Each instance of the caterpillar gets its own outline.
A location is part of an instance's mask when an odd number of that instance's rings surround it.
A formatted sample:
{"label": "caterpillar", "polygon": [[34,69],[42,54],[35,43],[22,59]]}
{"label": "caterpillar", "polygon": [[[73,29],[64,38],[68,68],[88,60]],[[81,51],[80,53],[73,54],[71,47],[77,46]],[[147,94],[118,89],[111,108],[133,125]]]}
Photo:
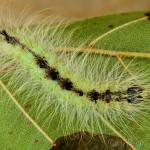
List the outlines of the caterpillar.
{"label": "caterpillar", "polygon": [[[12,45],[16,45],[18,44],[22,49],[26,49],[34,56],[37,63],[40,68],[45,68],[46,77],[51,79],[52,80],[57,81],[57,82],[61,88],[66,90],[71,91],[78,94],[79,96],[83,96],[84,92],[82,90],[76,89],[70,79],[66,78],[60,77],[59,73],[57,69],[50,66],[48,64],[46,60],[40,56],[39,56],[33,52],[33,51],[28,48],[23,44],[19,42],[16,38],[9,36],[9,35],[5,30],[1,32],[0,33],[1,34],[5,36],[5,38],[6,42],[12,44]],[[98,93],[97,91],[93,90],[88,92],[87,95],[91,100],[96,102],[99,98],[100,99],[107,102],[108,103],[110,102],[112,95],[114,95],[118,98],[114,99],[117,101],[122,101],[122,99],[127,99],[127,101],[131,103],[134,101],[140,102],[143,97],[140,95],[143,91],[144,89],[136,85],[132,85],[134,86],[128,88],[127,91],[121,91],[114,93],[113,94],[110,90],[106,90],[106,91],[102,93]],[[128,97],[122,98],[122,96],[124,93],[128,95],[126,96]]]}
{"label": "caterpillar", "polygon": [[[75,131],[88,131],[92,133],[106,133],[120,136],[126,143],[127,141],[132,148],[132,144],[133,136],[127,136],[135,131],[133,130],[139,128],[139,124],[142,125],[142,128],[147,127],[148,121],[145,119],[149,113],[148,111],[149,97],[148,87],[143,80],[137,81],[138,77],[143,76],[139,69],[137,75],[133,76],[129,75],[119,62],[110,56],[99,55],[91,53],[91,49],[86,52],[81,52],[80,49],[84,46],[87,41],[81,41],[81,43],[76,43],[76,38],[73,34],[79,29],[74,28],[67,33],[68,26],[49,26],[49,24],[41,22],[38,24],[27,23],[18,27],[7,27],[3,26],[0,31],[0,38],[1,80],[10,90],[19,102],[22,107],[27,109],[30,105],[30,110],[26,110],[38,124],[42,124],[44,131],[54,139],[54,140],[63,135],[69,134]],[[75,50],[71,52],[67,52],[67,48],[71,45],[75,45]],[[129,64],[133,68],[132,60]],[[75,41],[71,41],[74,37]]]}

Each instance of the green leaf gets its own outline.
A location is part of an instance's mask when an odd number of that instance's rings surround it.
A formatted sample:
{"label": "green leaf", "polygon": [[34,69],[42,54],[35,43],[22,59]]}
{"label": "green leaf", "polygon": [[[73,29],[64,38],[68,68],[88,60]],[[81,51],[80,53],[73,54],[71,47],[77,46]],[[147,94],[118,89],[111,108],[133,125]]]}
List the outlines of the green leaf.
{"label": "green leaf", "polygon": [[2,89],[4,87],[1,87],[0,92],[0,100],[1,98],[0,105],[0,148],[4,150],[10,150],[8,149],[16,150],[23,149],[21,150],[30,149],[49,149],[51,145],[49,142],[30,121],[29,119],[25,117],[25,113],[24,115],[19,109],[17,105],[12,101],[12,97],[9,97],[8,93]]}
{"label": "green leaf", "polygon": [[[107,105],[96,106],[87,103],[85,107],[72,102],[66,103],[57,100],[55,92],[61,101],[61,92],[54,90],[56,86],[54,83],[53,88],[46,90],[49,85],[44,79],[41,79],[43,72],[35,66],[29,68],[29,64],[32,64],[34,60],[31,56],[20,50],[18,55],[11,54],[7,56],[3,54],[3,50],[18,49],[13,47],[7,47],[8,43],[2,44],[5,42],[2,40],[0,45],[4,45],[0,49],[1,57],[0,55],[1,86],[0,117],[0,149],[24,150],[28,149],[45,150],[50,148],[55,140],[62,136],[71,134],[80,131],[86,131],[98,134],[108,134],[118,136],[120,137],[134,149],[144,150],[149,150],[150,146],[149,141],[150,136],[149,117],[149,99],[144,99],[144,102],[137,104],[126,104],[121,108],[120,104],[109,105],[105,108],[102,108]],[[100,81],[104,87],[107,83],[103,82],[104,78],[111,82],[119,78],[132,78],[128,81],[143,86],[146,90],[146,95],[149,91],[150,74],[149,67],[149,48],[150,22],[147,16],[143,15],[146,13],[129,13],[125,14],[111,15],[92,18],[75,22],[55,28],[50,29],[49,36],[53,38],[54,48],[60,51],[69,51],[73,52],[78,48],[79,53],[75,59],[75,64],[78,64],[73,68],[71,68],[74,74],[76,73],[75,69],[78,69],[81,74],[81,78],[84,77],[88,79],[87,73],[91,74],[95,80],[93,84],[89,85],[92,87],[95,82],[99,82],[98,77],[102,77]],[[40,46],[33,41],[29,41],[16,31],[15,35],[22,41],[33,50],[46,58],[49,62],[56,58],[51,57],[51,53],[40,51]],[[82,59],[86,56],[86,52],[90,53],[85,62],[83,70],[79,69]],[[46,42],[42,49],[46,48]],[[64,67],[58,66],[60,70]],[[67,63],[64,59],[62,63]],[[37,76],[33,77],[34,72]],[[33,32],[38,30],[32,29]],[[85,51],[85,55],[81,54]],[[67,70],[64,74],[68,74]],[[109,73],[113,71],[113,75]],[[24,65],[17,65],[22,63]],[[101,73],[105,70],[104,74]],[[18,57],[19,55],[23,57]]]}

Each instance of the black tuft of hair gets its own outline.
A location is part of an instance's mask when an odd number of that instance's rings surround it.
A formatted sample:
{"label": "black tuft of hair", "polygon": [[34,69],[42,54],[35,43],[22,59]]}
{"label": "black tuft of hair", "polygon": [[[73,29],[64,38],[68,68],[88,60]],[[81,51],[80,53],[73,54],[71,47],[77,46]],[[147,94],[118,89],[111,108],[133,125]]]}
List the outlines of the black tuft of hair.
{"label": "black tuft of hair", "polygon": [[48,78],[54,80],[58,80],[59,78],[59,72],[54,68],[52,68],[48,66],[45,71],[47,79]]}
{"label": "black tuft of hair", "polygon": [[36,62],[39,66],[41,68],[47,68],[49,66],[47,64],[48,62],[38,55],[35,56]]}
{"label": "black tuft of hair", "polygon": [[71,91],[73,88],[73,84],[69,78],[59,78],[58,81],[59,84],[62,89],[69,90]]}
{"label": "black tuft of hair", "polygon": [[101,98],[102,100],[108,103],[110,102],[112,93],[110,90],[106,90],[103,94],[102,92]]}
{"label": "black tuft of hair", "polygon": [[87,98],[88,96],[92,102],[93,100],[96,104],[98,102],[96,101],[100,98],[100,94],[95,90],[91,90],[93,91],[89,91],[87,94]]}
{"label": "black tuft of hair", "polygon": [[7,43],[9,43],[13,45],[15,45],[19,43],[19,41],[15,38],[10,36],[6,31],[7,30],[2,30],[1,32],[0,30],[0,34],[4,36]]}

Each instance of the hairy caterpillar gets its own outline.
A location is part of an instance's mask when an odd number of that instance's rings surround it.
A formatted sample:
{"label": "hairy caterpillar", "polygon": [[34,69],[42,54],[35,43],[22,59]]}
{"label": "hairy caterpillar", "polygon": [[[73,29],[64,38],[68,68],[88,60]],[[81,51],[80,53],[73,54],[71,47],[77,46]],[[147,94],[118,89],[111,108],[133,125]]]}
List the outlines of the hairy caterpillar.
{"label": "hairy caterpillar", "polygon": [[[34,56],[37,63],[39,67],[40,68],[44,68],[45,70],[46,77],[57,82],[61,88],[66,90],[71,91],[78,94],[79,96],[83,96],[84,94],[84,92],[82,90],[76,89],[70,79],[61,77],[59,74],[59,72],[57,69],[50,66],[48,64],[47,60],[45,60],[40,56],[39,56],[32,51],[32,50],[28,48],[23,44],[21,43],[13,37],[9,36],[9,35],[5,30],[1,32],[0,33],[1,34],[5,36],[5,38],[6,42],[11,44],[14,45],[18,45],[24,50],[26,50],[27,49],[29,53],[30,53]],[[112,98],[113,100],[112,95],[113,95],[118,98],[115,98],[116,101],[122,101],[123,99],[127,99],[127,101],[131,103],[135,101],[133,100],[141,101],[138,99],[140,99],[144,98],[140,95],[144,90],[144,89],[136,85],[132,85],[134,86],[128,88],[127,90],[122,92],[123,91],[117,91],[116,93],[112,93],[110,90],[106,90],[106,91],[102,93],[98,93],[98,92],[94,90],[90,91],[87,93],[87,97],[88,97],[93,101],[97,102],[98,99],[100,99],[108,103],[109,103]],[[124,93],[128,96],[123,98],[122,97],[122,96]]]}
{"label": "hairy caterpillar", "polygon": [[[144,81],[135,83],[140,74],[137,74],[137,77],[130,76],[122,66],[115,59],[101,55],[91,54],[89,50],[87,53],[80,53],[80,49],[87,41],[82,41],[79,47],[76,47],[74,52],[68,54],[65,50],[60,52],[57,48],[67,49],[67,46],[71,44],[76,45],[76,40],[72,42],[72,35],[74,32],[69,33],[69,36],[62,38],[64,36],[67,27],[60,27],[58,26],[51,29],[49,25],[40,23],[33,27],[29,24],[26,24],[21,27],[2,27],[1,34],[1,74],[1,79],[7,86],[13,94],[18,99],[20,104],[24,107],[32,103],[33,107],[27,111],[38,124],[42,124],[45,131],[54,139],[58,138],[61,135],[68,134],[74,131],[88,131],[98,133],[102,133],[115,134],[130,142],[131,140],[129,134],[133,132],[132,128],[127,127],[134,123],[133,129],[138,128],[138,123],[143,122],[142,124],[143,128],[148,126],[145,117],[148,113],[148,107],[145,106],[149,104],[149,96],[147,87]],[[141,110],[145,109],[144,114]],[[134,65],[131,61],[131,66]]]}

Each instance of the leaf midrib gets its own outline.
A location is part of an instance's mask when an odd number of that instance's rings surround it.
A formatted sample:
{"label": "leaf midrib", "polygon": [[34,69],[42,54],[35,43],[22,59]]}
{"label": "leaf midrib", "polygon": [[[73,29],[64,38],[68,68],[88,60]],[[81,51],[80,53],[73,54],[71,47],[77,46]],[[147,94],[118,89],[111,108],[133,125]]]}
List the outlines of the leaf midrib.
{"label": "leaf midrib", "polygon": [[[104,55],[113,56],[118,57],[116,56],[125,57],[135,57],[146,58],[150,58],[150,53],[142,53],[136,52],[124,51],[126,52],[119,51],[107,50],[103,49],[89,48],[84,47],[82,48],[78,48],[78,53],[79,52],[86,53],[101,54]],[[77,49],[77,48],[73,47],[64,47],[66,48],[62,47],[56,47],[54,48],[58,51],[60,51],[75,52]]]}

